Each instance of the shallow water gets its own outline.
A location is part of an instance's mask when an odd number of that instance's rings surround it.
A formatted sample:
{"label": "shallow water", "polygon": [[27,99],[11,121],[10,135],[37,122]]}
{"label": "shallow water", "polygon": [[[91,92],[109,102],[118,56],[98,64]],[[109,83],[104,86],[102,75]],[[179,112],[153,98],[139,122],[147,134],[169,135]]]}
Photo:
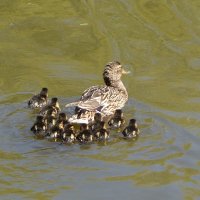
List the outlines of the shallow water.
{"label": "shallow water", "polygon": [[[200,16],[199,12],[200,4],[198,0],[166,1],[145,0],[137,1],[126,0],[120,1],[74,1],[50,0],[46,2],[18,0],[12,1],[1,0],[0,5],[0,110],[0,171],[1,175],[0,184],[0,191],[1,199],[97,199],[138,199],[187,200],[200,199],[200,158],[199,154],[200,130],[200,83],[199,79],[200,61]],[[59,143],[36,139],[29,130],[35,118],[36,112],[27,109],[26,102],[33,94],[45,86],[49,88],[50,97],[57,96],[63,109],[65,104],[78,98],[83,91],[91,85],[102,84],[102,71],[105,64],[113,59],[120,60],[125,67],[132,72],[123,79],[129,94],[129,100],[124,109],[126,120],[134,116],[137,120],[142,134],[137,141],[125,140],[119,137],[119,133],[113,131],[111,140],[103,144],[79,145],[60,145]]]}

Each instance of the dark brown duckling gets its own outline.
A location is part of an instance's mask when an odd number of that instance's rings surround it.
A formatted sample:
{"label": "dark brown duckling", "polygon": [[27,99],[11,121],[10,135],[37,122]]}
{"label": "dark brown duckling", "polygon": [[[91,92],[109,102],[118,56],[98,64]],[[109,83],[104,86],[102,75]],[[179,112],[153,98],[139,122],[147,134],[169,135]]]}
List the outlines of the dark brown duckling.
{"label": "dark brown duckling", "polygon": [[94,117],[94,121],[92,123],[89,127],[90,128],[92,132],[98,132],[96,131],[100,130],[101,126],[100,124],[102,120],[102,116],[101,113],[95,113]]}
{"label": "dark brown duckling", "polygon": [[101,121],[100,124],[100,129],[95,132],[94,135],[95,139],[98,140],[107,140],[109,137],[109,132],[110,131],[106,130],[106,123],[103,121]]}
{"label": "dark brown duckling", "polygon": [[47,125],[48,130],[50,130],[56,123],[56,119],[57,119],[55,111],[52,107],[51,109],[48,110],[46,116],[45,117],[45,121]]}
{"label": "dark brown duckling", "polygon": [[67,125],[69,122],[68,123],[68,118],[66,114],[62,112],[63,113],[59,113],[58,118],[56,122],[57,125],[57,123],[60,124],[58,123],[63,123],[63,126]]}
{"label": "dark brown duckling", "polygon": [[67,124],[64,129],[63,134],[62,132],[62,137],[63,141],[66,141],[67,143],[71,143],[75,142],[76,138],[76,134],[74,126],[71,124]]}
{"label": "dark brown duckling", "polygon": [[89,128],[87,124],[81,124],[80,128],[80,132],[77,137],[77,140],[81,143],[85,143],[92,142],[93,140],[93,135]]}
{"label": "dark brown duckling", "polygon": [[49,109],[54,109],[54,112],[57,114],[61,111],[58,100],[59,99],[55,97],[53,98],[52,98],[50,103],[41,109],[40,114],[46,116],[47,113]]}
{"label": "dark brown duckling", "polygon": [[31,130],[35,135],[45,137],[47,129],[47,124],[45,122],[44,116],[38,115],[36,118],[36,122],[34,124],[31,128],[30,130]]}
{"label": "dark brown duckling", "polygon": [[48,100],[47,97],[48,99],[48,89],[46,88],[42,88],[42,89],[39,94],[34,95],[28,102],[28,107],[33,108],[33,109],[36,108],[40,108],[46,105]]}
{"label": "dark brown duckling", "polygon": [[130,138],[134,138],[138,136],[139,134],[139,130],[135,119],[130,119],[129,124],[123,131],[122,133],[124,137]]}
{"label": "dark brown duckling", "polygon": [[124,118],[123,117],[123,113],[121,109],[117,109],[115,112],[113,117],[108,121],[108,125],[112,128],[119,128],[123,126],[125,122]]}
{"label": "dark brown duckling", "polygon": [[56,123],[50,130],[49,134],[48,135],[52,138],[57,138],[62,139],[62,134],[64,130],[64,127],[62,122],[58,123]]}

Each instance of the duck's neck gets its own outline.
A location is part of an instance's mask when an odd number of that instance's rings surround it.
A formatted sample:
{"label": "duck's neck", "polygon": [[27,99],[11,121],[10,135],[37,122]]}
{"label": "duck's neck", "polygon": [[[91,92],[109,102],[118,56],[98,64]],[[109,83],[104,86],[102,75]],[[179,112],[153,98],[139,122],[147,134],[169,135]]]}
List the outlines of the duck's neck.
{"label": "duck's neck", "polygon": [[118,88],[120,90],[125,91],[123,92],[127,93],[126,89],[122,81],[120,80],[118,81],[116,81],[112,82],[110,86],[113,87]]}

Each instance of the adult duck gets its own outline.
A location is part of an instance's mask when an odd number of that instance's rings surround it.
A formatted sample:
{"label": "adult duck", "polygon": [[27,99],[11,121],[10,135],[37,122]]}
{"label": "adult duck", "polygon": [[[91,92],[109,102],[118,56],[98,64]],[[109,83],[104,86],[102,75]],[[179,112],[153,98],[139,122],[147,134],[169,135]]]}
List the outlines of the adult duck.
{"label": "adult duck", "polygon": [[95,113],[101,113],[102,117],[104,118],[110,116],[114,114],[115,110],[123,108],[125,104],[128,99],[128,94],[126,89],[122,81],[121,80],[122,74],[126,74],[130,72],[125,71],[119,61],[113,61],[108,63],[107,63],[103,72],[103,77],[105,85],[101,86],[93,86],[84,91],[79,101],[71,103],[66,105],[67,106],[65,107],[76,106],[75,111],[75,115],[72,116],[69,120],[70,122],[75,123],[87,123],[87,124],[93,121]]}

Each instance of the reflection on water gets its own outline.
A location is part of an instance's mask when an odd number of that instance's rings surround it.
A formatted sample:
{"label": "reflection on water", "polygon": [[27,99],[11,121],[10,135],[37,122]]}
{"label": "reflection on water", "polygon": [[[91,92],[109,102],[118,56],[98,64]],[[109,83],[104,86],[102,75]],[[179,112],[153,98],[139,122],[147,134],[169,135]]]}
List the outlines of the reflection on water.
{"label": "reflection on water", "polygon": [[[99,199],[108,198],[123,199],[145,199],[165,199],[200,199],[199,187],[200,183],[199,140],[200,135],[199,70],[200,62],[199,35],[199,1],[167,1],[143,0],[135,2],[130,0],[118,1],[57,1],[39,2],[31,1],[0,1],[1,16],[0,27],[0,123],[0,171],[1,175],[0,186],[0,193],[3,199],[67,199]],[[123,79],[129,94],[129,100],[124,109],[126,120],[133,117],[137,119],[142,134],[136,141],[123,139],[117,132],[113,131],[108,142],[89,145],[62,145],[58,142],[53,142],[46,140],[36,140],[29,130],[35,118],[37,112],[27,109],[26,101],[43,87],[48,87],[50,97],[57,96],[63,109],[65,104],[74,100],[90,85],[102,84],[102,72],[104,64],[114,59],[120,60],[132,73]]]}

